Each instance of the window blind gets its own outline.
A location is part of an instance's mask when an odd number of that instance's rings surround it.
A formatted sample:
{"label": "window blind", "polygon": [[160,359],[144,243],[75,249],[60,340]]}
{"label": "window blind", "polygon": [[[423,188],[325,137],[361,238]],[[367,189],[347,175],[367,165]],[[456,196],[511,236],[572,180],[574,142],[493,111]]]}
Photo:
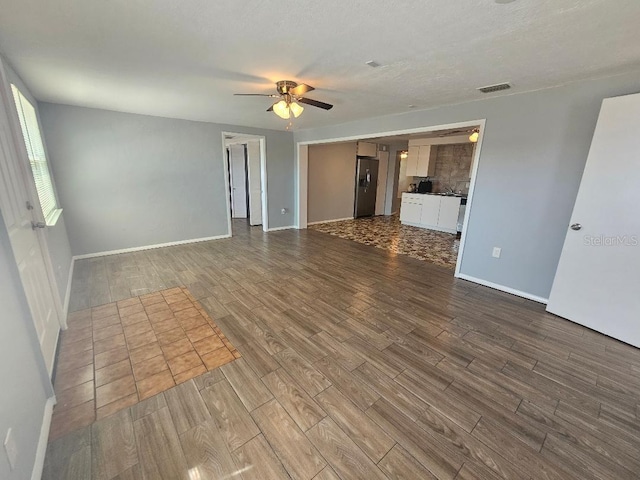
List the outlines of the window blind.
{"label": "window blind", "polygon": [[18,114],[22,132],[27,151],[28,157],[34,180],[37,193],[44,218],[47,223],[47,225],[57,208],[56,200],[50,173],[40,132],[36,113],[33,106],[22,94],[16,86],[12,84],[11,86]]}

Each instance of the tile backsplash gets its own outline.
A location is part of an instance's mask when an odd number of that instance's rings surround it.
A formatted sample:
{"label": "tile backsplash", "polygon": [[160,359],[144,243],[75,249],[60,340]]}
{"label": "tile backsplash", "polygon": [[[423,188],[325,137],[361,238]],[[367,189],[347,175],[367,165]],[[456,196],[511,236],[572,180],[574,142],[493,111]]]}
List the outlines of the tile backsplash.
{"label": "tile backsplash", "polygon": [[467,193],[468,189],[467,184],[470,179],[470,171],[474,150],[475,143],[465,143],[463,144],[439,145],[437,147],[435,175],[431,177],[434,192],[443,192],[450,188],[457,192]]}

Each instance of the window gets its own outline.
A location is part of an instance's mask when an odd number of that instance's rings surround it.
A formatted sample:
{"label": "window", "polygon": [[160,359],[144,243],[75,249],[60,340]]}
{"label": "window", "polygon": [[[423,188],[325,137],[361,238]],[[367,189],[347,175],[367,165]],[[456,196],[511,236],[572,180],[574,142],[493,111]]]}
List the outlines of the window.
{"label": "window", "polygon": [[19,118],[21,128],[34,180],[37,193],[45,221],[47,225],[51,225],[55,224],[60,212],[57,206],[53,185],[39,127],[36,112],[33,106],[22,94],[16,86],[12,84],[11,86]]}

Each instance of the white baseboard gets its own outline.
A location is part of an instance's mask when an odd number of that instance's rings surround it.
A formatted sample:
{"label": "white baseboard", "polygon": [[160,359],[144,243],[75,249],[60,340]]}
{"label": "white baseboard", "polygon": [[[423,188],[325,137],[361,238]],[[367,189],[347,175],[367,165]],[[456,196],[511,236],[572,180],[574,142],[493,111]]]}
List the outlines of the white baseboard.
{"label": "white baseboard", "polygon": [[485,286],[501,291],[537,302],[543,304],[547,304],[549,299],[527,293],[519,290],[508,287],[484,280],[464,274],[458,273],[455,277]]}
{"label": "white baseboard", "polygon": [[73,275],[75,262],[75,257],[72,257],[68,276],[68,280],[65,295],[63,307],[63,317],[61,320],[61,325],[64,330],[68,329],[67,328],[67,321],[72,284]]}
{"label": "white baseboard", "polygon": [[88,254],[76,255],[72,258],[75,260],[90,258],[113,255],[147,250],[180,245],[202,242],[227,238],[231,237],[229,233],[223,235],[184,240],[144,246],[108,251],[106,251]]}
{"label": "white baseboard", "polygon": [[48,441],[53,409],[56,402],[56,397],[52,396],[46,400],[40,435],[37,447],[35,459],[31,477],[31,480],[40,480],[42,476]]}
{"label": "white baseboard", "polygon": [[294,229],[297,227],[293,226],[286,226],[282,227],[268,228],[267,232],[279,231],[282,230]]}
{"label": "white baseboard", "polygon": [[308,222],[307,224],[308,226],[313,225],[319,224],[336,222],[349,220],[353,220],[354,219],[353,215],[352,217],[348,217],[336,219],[318,221],[312,222]]}

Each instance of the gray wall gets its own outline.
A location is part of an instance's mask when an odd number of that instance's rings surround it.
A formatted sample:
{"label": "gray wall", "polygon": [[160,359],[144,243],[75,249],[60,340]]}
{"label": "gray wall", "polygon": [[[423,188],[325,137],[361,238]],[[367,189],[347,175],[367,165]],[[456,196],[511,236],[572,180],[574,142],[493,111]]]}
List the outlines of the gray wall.
{"label": "gray wall", "polygon": [[[365,135],[375,133],[482,119],[487,119],[465,250],[461,266],[461,273],[544,298],[549,294],[602,100],[607,97],[640,92],[639,76],[635,73],[575,83],[551,89],[492,98],[468,103],[375,118],[333,126],[295,132],[296,142]],[[494,246],[502,247],[502,258],[492,258],[491,251]]]}
{"label": "gray wall", "polygon": [[[40,103],[42,122],[60,198],[64,210],[73,254],[79,255],[228,234],[222,142],[222,131],[266,136],[267,175],[269,218],[269,228],[293,225],[294,189],[291,174],[294,167],[292,133],[131,114],[46,103]],[[282,208],[288,209],[284,216],[279,212]]]}
{"label": "gray wall", "polygon": [[[53,264],[56,286],[62,303],[64,301],[69,278],[70,268],[72,258],[70,245],[64,219],[65,212],[62,212],[55,226],[50,226],[45,229],[44,233],[51,260]],[[42,133],[42,123],[40,119],[38,104],[26,86],[11,67],[4,60],[3,62],[8,81],[16,85],[21,92],[35,108]],[[46,139],[43,138],[44,147],[48,158],[50,159],[47,149]],[[54,177],[54,190],[56,187]]]}
{"label": "gray wall", "polygon": [[356,142],[309,146],[308,181],[308,222],[315,222],[340,219],[353,217],[355,193],[356,155]]}
{"label": "gray wall", "polygon": [[22,288],[3,218],[0,213],[0,303],[2,311],[0,325],[0,400],[0,437],[3,442],[8,429],[11,428],[19,451],[17,468],[10,472],[9,464],[3,449],[0,455],[0,478],[6,480],[31,478],[43,417],[45,402],[52,392],[38,345],[37,337]]}

